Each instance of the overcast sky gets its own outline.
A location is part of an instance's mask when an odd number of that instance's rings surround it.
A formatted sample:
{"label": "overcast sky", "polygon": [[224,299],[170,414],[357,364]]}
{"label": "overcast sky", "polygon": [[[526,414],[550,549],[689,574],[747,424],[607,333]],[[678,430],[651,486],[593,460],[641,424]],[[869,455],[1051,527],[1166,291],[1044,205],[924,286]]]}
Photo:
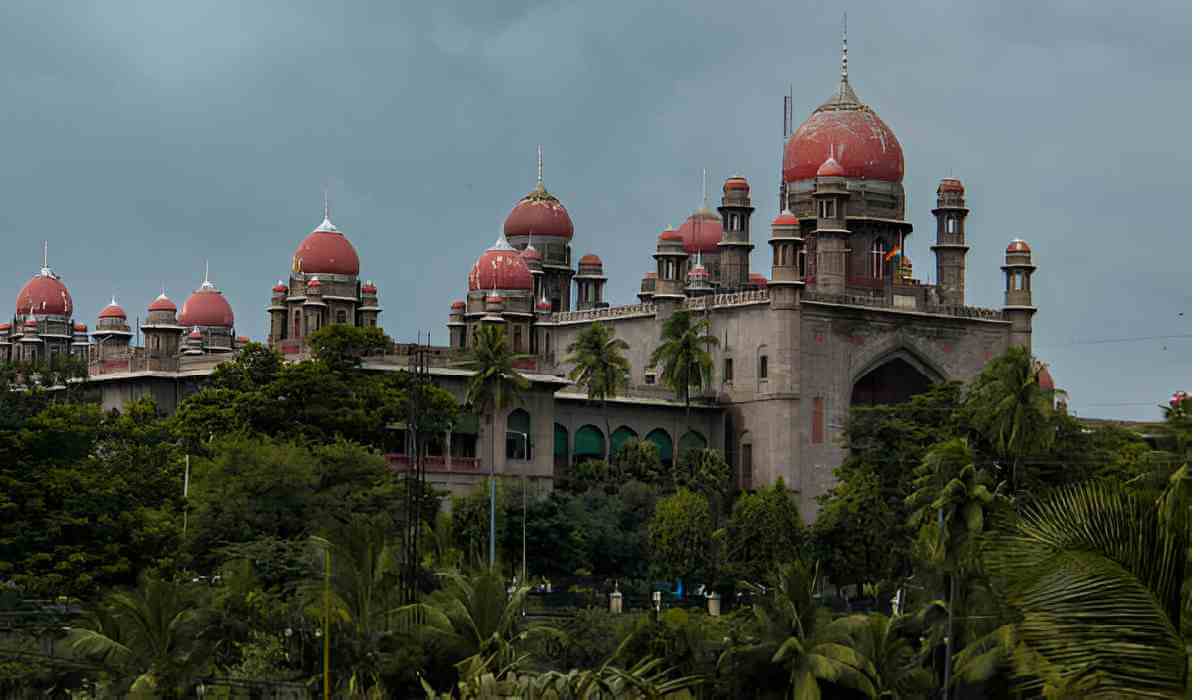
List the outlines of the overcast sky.
{"label": "overcast sky", "polygon": [[565,203],[575,223],[574,253],[603,257],[611,304],[631,303],[659,230],[678,223],[701,202],[701,168],[709,168],[714,206],[725,175],[747,175],[755,202],[753,268],[769,275],[769,225],[779,184],[782,94],[793,86],[797,125],[837,87],[842,9],[849,11],[850,83],[894,130],[905,152],[909,218],[916,227],[907,244],[917,277],[931,276],[934,189],[949,174],[964,180],[970,209],[967,303],[999,308],[1003,246],[1016,235],[1029,240],[1035,253],[1035,348],[1082,417],[1154,418],[1173,390],[1191,387],[1190,338],[1103,343],[1083,342],[1190,333],[1190,8],[1186,2],[959,2],[804,3],[788,2],[354,3],[314,2],[34,2],[6,2],[0,35],[0,300],[10,299],[40,266],[41,240],[50,240],[50,262],[75,297],[77,319],[90,324],[113,293],[132,316],[141,313],[163,285],[179,304],[201,281],[205,261],[235,309],[238,333],[263,338],[271,285],[288,272],[294,246],[320,221],[322,187],[329,184],[335,221],[360,252],[364,277],[379,284],[385,329],[400,341],[428,328],[443,343],[448,302],[465,295],[467,270],[493,240],[512,205],[534,185],[536,145],[544,145],[546,186]]}

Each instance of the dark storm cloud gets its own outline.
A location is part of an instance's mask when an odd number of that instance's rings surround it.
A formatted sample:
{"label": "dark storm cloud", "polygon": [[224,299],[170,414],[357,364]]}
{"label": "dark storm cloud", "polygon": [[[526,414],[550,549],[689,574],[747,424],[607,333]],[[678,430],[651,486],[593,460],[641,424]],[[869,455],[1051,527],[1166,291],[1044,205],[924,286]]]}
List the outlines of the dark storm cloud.
{"label": "dark storm cloud", "polygon": [[[700,204],[700,169],[708,167],[714,200],[724,175],[743,173],[755,188],[755,269],[769,273],[766,239],[780,167],[780,96],[792,85],[798,122],[836,88],[841,6],[782,3],[466,3],[404,6],[400,3],[48,3],[8,3],[0,30],[0,236],[0,300],[10,299],[39,265],[40,240],[51,240],[51,263],[73,290],[80,320],[90,323],[113,292],[133,315],[164,286],[179,303],[200,282],[205,258],[234,307],[240,333],[263,336],[270,285],[287,274],[294,245],[320,220],[320,189],[330,187],[336,221],[359,249],[364,275],[380,284],[386,329],[403,340],[426,328],[443,337],[447,304],[465,293],[465,271],[496,235],[511,204],[533,186],[535,144],[545,145],[547,185],[567,205],[576,223],[575,252],[602,255],[614,304],[631,301],[658,232]],[[1004,244],[1016,234],[1032,241],[1037,264],[1035,346],[1082,415],[1152,417],[1158,411],[1149,404],[1190,383],[1190,343],[1183,341],[1072,345],[1073,341],[1184,333],[1190,328],[1189,7],[1182,3],[945,3],[849,3],[852,84],[894,130],[906,151],[911,250],[918,277],[932,274],[930,208],[937,179],[950,173],[965,180],[971,209],[968,302],[991,307],[1002,304],[999,267]]]}

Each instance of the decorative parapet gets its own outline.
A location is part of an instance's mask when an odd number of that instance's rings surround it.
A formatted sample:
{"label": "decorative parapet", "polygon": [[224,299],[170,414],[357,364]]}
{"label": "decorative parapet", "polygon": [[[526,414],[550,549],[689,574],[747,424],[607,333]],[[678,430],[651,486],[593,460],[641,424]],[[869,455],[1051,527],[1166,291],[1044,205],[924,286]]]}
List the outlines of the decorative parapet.
{"label": "decorative parapet", "polygon": [[655,307],[653,303],[634,304],[595,309],[559,312],[551,315],[550,320],[555,323],[567,323],[649,315],[654,315]]}
{"label": "decorative parapet", "polygon": [[767,290],[751,290],[739,292],[723,293],[708,296],[688,298],[684,307],[691,310],[701,310],[707,308],[739,306],[751,304],[768,303],[769,299]]}
{"label": "decorative parapet", "polygon": [[961,305],[920,304],[912,308],[902,307],[883,297],[841,294],[824,294],[806,290],[802,300],[808,301],[893,310],[915,311],[928,314],[989,320],[1003,320],[1003,315],[1000,310]]}

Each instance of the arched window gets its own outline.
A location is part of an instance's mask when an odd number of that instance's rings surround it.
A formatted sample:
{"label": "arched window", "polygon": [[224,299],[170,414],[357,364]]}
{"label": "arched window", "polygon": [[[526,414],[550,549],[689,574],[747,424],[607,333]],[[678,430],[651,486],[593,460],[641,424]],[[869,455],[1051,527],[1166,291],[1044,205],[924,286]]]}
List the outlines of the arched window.
{"label": "arched window", "polygon": [[522,327],[519,325],[513,325],[513,351],[519,353],[523,352],[522,343]]}
{"label": "arched window", "polygon": [[878,238],[872,243],[871,252],[871,276],[875,279],[883,279],[886,266],[885,261],[888,251],[887,243],[882,238]]}
{"label": "arched window", "polygon": [[647,434],[646,439],[656,445],[659,451],[660,461],[665,465],[670,465],[673,460],[673,445],[671,437],[668,432],[660,428],[654,430]]}
{"label": "arched window", "polygon": [[953,217],[947,217],[947,233],[956,233],[956,219]]}
{"label": "arched window", "polygon": [[605,455],[605,440],[603,432],[597,427],[593,425],[585,425],[577,429],[574,440],[574,455],[577,461],[584,459],[603,459]]}
{"label": "arched window", "polygon": [[338,310],[336,314],[337,324],[343,324],[347,323],[347,312],[344,310]]}
{"label": "arched window", "polygon": [[560,424],[555,423],[554,428],[554,462],[556,467],[562,467],[567,465],[569,457],[569,434],[566,428]]}
{"label": "arched window", "polygon": [[510,412],[507,420],[506,445],[506,458],[528,460],[532,454],[531,435],[531,422],[529,413],[523,409],[518,408]]}
{"label": "arched window", "polygon": [[740,488],[747,490],[753,488],[753,452],[752,437],[750,432],[746,431],[741,435],[739,461],[737,473]]}
{"label": "arched window", "polygon": [[680,440],[680,454],[685,456],[690,450],[702,450],[707,448],[707,440],[700,434],[693,430],[685,434]]}
{"label": "arched window", "polygon": [[610,459],[614,459],[616,455],[624,444],[631,440],[636,441],[638,437],[636,432],[626,426],[622,426],[612,432],[611,443]]}

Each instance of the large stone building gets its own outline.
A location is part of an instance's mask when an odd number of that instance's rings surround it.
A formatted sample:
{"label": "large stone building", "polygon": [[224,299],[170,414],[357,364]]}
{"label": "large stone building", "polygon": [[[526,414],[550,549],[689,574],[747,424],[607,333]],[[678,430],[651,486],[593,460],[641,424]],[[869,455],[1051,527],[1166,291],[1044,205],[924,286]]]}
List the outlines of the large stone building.
{"label": "large stone building", "polygon": [[[1007,282],[1001,309],[965,306],[969,243],[966,187],[958,179],[943,179],[932,196],[934,284],[913,279],[903,149],[891,129],[850,87],[843,54],[842,76],[832,97],[818,105],[786,141],[778,199],[772,194],[769,274],[751,270],[751,251],[759,244],[750,225],[756,207],[746,177],[726,178],[716,210],[706,200],[676,227],[646,237],[649,270],[629,296],[638,302],[611,307],[603,262],[593,253],[574,259],[575,226],[565,206],[546,189],[539,150],[536,183],[504,219],[499,238],[469,267],[465,297],[450,304],[447,346],[433,349],[430,375],[462,399],[470,372],[463,361],[479,326],[501,327],[532,385],[520,404],[480,421],[467,417],[435,444],[429,466],[435,482],[465,488],[488,472],[535,477],[543,483],[572,462],[609,455],[628,439],[643,438],[656,443],[665,462],[697,446],[722,450],[743,487],[761,487],[780,479],[797,495],[806,518],[814,517],[817,497],[833,485],[833,468],[845,457],[840,435],[851,406],[901,401],[940,380],[969,380],[1009,346],[1032,344],[1032,254],[1029,244],[1015,239],[1000,253]],[[114,302],[101,313],[88,353],[107,408],[149,393],[168,411],[242,341],[234,335],[232,310],[207,278],[178,313],[164,294],[152,302],[142,329],[146,346],[131,346],[127,316]],[[306,356],[305,338],[326,324],[377,325],[381,309],[375,284],[361,281],[358,253],[332,221],[326,205],[324,220],[296,247],[287,280],[274,285],[268,306],[269,343],[291,361]],[[651,359],[666,319],[679,310],[710,322],[714,378],[687,407],[668,390]],[[629,390],[607,402],[606,415],[569,381],[568,348],[584,328],[599,320],[628,344],[633,376]],[[0,348],[12,348],[30,334],[70,347],[71,297],[47,269],[31,283],[39,294],[31,309],[22,295],[12,327],[0,330]],[[411,346],[400,345],[365,362],[366,371],[402,371],[409,366]]]}

